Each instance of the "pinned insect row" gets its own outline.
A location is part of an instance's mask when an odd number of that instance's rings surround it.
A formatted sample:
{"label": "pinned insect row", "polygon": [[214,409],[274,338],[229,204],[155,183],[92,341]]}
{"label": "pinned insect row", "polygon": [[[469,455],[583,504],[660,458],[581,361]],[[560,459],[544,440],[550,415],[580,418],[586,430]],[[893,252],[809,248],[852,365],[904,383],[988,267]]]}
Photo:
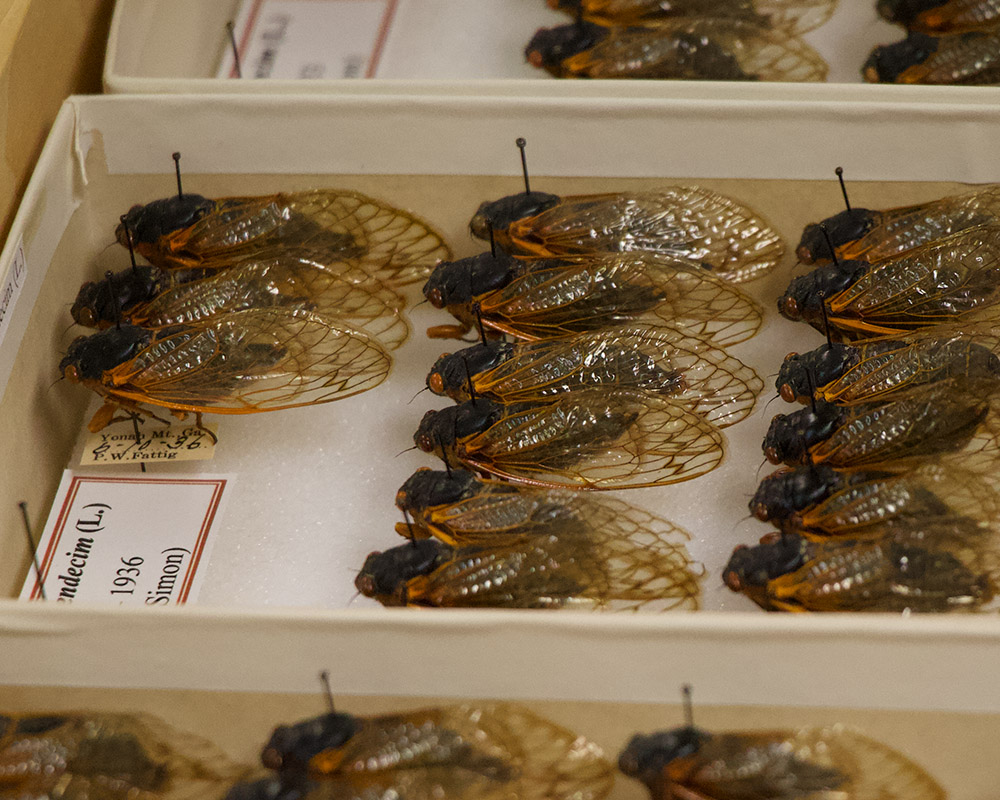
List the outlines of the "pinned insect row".
{"label": "pinned insect row", "polygon": [[[114,421],[139,414],[160,419],[148,406],[163,408],[178,416],[204,413],[242,414],[330,402],[374,388],[387,377],[392,361],[390,354],[410,335],[399,287],[425,278],[434,265],[451,254],[438,233],[412,215],[355,192],[330,190],[213,200],[182,191],[179,158],[175,152],[178,195],[135,207],[122,216],[115,235],[130,253],[132,267],[81,288],[72,310],[76,323],[105,330],[74,342],[59,366],[65,377],[90,387],[106,400],[88,426],[95,432]],[[137,264],[136,252],[151,264]]]}
{"label": "pinned insect row", "polygon": [[861,71],[868,82],[915,84],[996,84],[1000,78],[1000,6],[993,0],[878,0],[876,7],[882,18],[906,27],[906,39],[874,48]]}
{"label": "pinned insect row", "polygon": [[[775,384],[783,400],[809,403],[803,410],[775,417],[763,443],[767,459],[791,466],[764,479],[750,505],[753,515],[778,526],[782,532],[764,536],[759,547],[737,549],[725,570],[725,582],[770,610],[975,610],[990,602],[996,593],[1000,559],[995,521],[1000,502],[1000,483],[994,477],[1000,454],[1000,426],[996,404],[1000,396],[1000,331],[996,330],[999,244],[995,224],[980,224],[993,207],[988,190],[919,207],[879,212],[851,209],[823,223],[818,232],[838,231],[821,249],[810,225],[800,245],[800,256],[833,257],[835,262],[794,281],[778,307],[788,317],[798,316],[828,331],[828,343],[808,354],[787,356]],[[851,253],[883,254],[862,268],[839,259]],[[827,297],[816,286],[828,289],[847,274],[854,281]]]}
{"label": "pinned insect row", "polygon": [[821,56],[798,36],[824,23],[832,14],[837,0],[797,0],[777,4],[763,0],[732,0],[707,4],[701,0],[683,0],[669,3],[647,0],[549,0],[549,4],[575,14],[575,23],[539,30],[524,51],[528,62],[561,78],[628,78],[730,80],[823,81],[829,68]]}
{"label": "pinned insect row", "polygon": [[[698,589],[695,571],[683,543],[689,536],[672,524],[620,503],[573,493],[567,489],[605,490],[662,485],[695,478],[714,469],[724,456],[722,429],[750,414],[763,383],[753,370],[719,348],[715,341],[742,340],[756,331],[761,317],[754,303],[729,284],[707,273],[711,268],[744,277],[769,268],[782,251],[780,240],[749,212],[729,200],[701,190],[672,190],[659,194],[561,198],[530,190],[523,139],[518,139],[526,191],[479,207],[470,225],[474,233],[491,241],[491,252],[436,267],[423,291],[433,306],[450,310],[460,324],[430,328],[430,336],[459,335],[477,328],[481,343],[438,359],[427,378],[427,389],[458,401],[458,406],[426,413],[413,439],[417,447],[444,460],[446,472],[418,472],[401,488],[396,501],[408,521],[397,529],[412,542],[369,557],[356,582],[359,591],[388,605],[638,608],[697,607]],[[708,231],[727,229],[729,244],[717,242]]]}

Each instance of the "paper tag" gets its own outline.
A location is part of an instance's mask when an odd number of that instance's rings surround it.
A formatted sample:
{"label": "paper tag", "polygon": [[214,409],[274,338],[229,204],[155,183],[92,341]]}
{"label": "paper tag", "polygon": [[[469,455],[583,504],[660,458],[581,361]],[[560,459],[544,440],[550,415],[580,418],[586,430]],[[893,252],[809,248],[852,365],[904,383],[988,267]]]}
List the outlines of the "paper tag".
{"label": "paper tag", "polygon": [[27,267],[23,247],[23,240],[19,239],[14,250],[14,255],[0,294],[0,343],[2,343],[7,331],[13,310],[25,282]]}
{"label": "paper tag", "polygon": [[218,425],[213,423],[200,426],[186,425],[157,426],[146,432],[140,427],[137,433],[120,426],[89,435],[85,441],[80,465],[119,465],[129,463],[145,463],[208,460],[214,457],[215,443],[211,435],[218,435]]}
{"label": "paper tag", "polygon": [[[244,0],[234,31],[243,78],[301,79],[320,78],[357,78],[374,76],[395,12],[398,0]],[[218,78],[237,78],[237,73],[231,47],[227,47],[217,74]]]}
{"label": "paper tag", "polygon": [[[206,475],[195,477],[109,477],[81,476],[66,470],[37,551],[45,600],[60,602],[80,602],[129,606],[182,604],[196,601],[203,577],[199,569],[210,559],[212,525],[220,517],[226,488],[233,480],[232,476]],[[33,567],[21,591],[21,599],[42,599],[42,592]]]}

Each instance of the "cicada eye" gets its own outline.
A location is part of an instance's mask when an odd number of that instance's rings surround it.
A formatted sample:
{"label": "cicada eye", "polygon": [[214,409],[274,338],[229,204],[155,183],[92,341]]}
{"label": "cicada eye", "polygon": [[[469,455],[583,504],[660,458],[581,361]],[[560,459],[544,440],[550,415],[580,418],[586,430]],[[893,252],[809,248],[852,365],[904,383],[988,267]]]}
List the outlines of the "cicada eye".
{"label": "cicada eye", "polygon": [[78,320],[79,324],[89,327],[95,327],[97,320],[94,310],[89,307],[83,307],[78,310]]}
{"label": "cicada eye", "polygon": [[781,301],[782,310],[785,315],[790,318],[797,319],[800,314],[800,309],[798,301],[794,298],[788,296]]}
{"label": "cicada eye", "polygon": [[776,448],[774,447],[769,447],[764,450],[765,456],[770,463],[777,465],[781,463],[781,458]]}
{"label": "cicada eye", "polygon": [[444,382],[442,374],[438,372],[433,372],[428,378],[427,385],[431,392],[437,395],[443,395],[445,392]]}
{"label": "cicada eye", "polygon": [[759,540],[759,544],[766,545],[773,544],[779,541],[781,537],[781,533],[776,531],[772,531],[761,536]]}
{"label": "cicada eye", "polygon": [[782,400],[789,403],[795,402],[796,396],[795,392],[791,385],[786,383],[781,386],[779,390],[779,394]]}
{"label": "cicada eye", "polygon": [[438,309],[444,308],[444,302],[441,290],[438,288],[434,288],[428,292],[427,297],[432,306]]}
{"label": "cicada eye", "polygon": [[766,522],[769,520],[770,516],[766,505],[762,503],[757,503],[752,506],[751,511],[755,518],[762,522]]}
{"label": "cicada eye", "polygon": [[[355,587],[364,597],[373,597],[375,594],[375,583],[373,575],[363,574],[359,574],[355,580]],[[376,555],[379,553],[374,553],[371,555]]]}
{"label": "cicada eye", "polygon": [[731,570],[726,572],[723,579],[726,586],[735,592],[741,592],[743,587],[741,579],[737,572],[735,570]]}
{"label": "cicada eye", "polygon": [[397,508],[404,509],[408,508],[408,496],[406,492],[401,489],[397,492],[395,501]]}
{"label": "cicada eye", "polygon": [[67,365],[64,371],[64,377],[68,380],[75,383],[79,383],[79,373],[76,366],[72,364]]}
{"label": "cicada eye", "polygon": [[786,362],[798,357],[799,355],[798,353],[793,351],[789,353],[784,357],[783,361]]}
{"label": "cicada eye", "polygon": [[422,434],[417,439],[416,443],[419,449],[426,453],[430,453],[434,452],[434,446],[435,444],[432,438],[428,435]]}

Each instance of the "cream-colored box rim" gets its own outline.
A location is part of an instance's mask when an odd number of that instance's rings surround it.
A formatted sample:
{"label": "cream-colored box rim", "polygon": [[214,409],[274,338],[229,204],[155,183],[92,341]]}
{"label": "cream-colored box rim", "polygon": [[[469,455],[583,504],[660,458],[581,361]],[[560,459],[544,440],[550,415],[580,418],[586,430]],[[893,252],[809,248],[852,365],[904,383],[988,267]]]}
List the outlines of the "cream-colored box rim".
{"label": "cream-colored box rim", "polygon": [[396,0],[395,20],[384,48],[381,76],[371,79],[322,79],[306,80],[258,79],[234,80],[214,78],[226,41],[224,24],[235,16],[239,0],[209,3],[198,0],[117,0],[106,50],[103,85],[108,93],[298,93],[422,93],[606,97],[664,97],[736,99],[841,100],[859,99],[886,102],[982,101],[980,87],[873,86],[862,82],[860,70],[872,47],[903,39],[903,29],[879,19],[873,3],[841,0],[832,20],[804,37],[831,63],[830,83],[814,84],[745,83],[693,81],[557,81],[524,63],[522,50],[536,29],[565,23],[568,18],[545,7],[544,0]]}
{"label": "cream-colored box rim", "polygon": [[[847,162],[858,179],[885,181],[998,181],[1000,165],[992,155],[1000,111],[974,105],[902,105],[888,118],[873,104],[713,103],[703,101],[389,97],[159,97],[70,98],[59,116],[0,260],[0,274],[7,274],[17,241],[23,241],[29,276],[0,350],[0,378],[6,386],[0,416],[9,463],[0,515],[9,550],[26,566],[15,502],[26,498],[31,509],[46,509],[84,412],[79,405],[68,415],[46,394],[62,334],[34,305],[61,237],[76,209],[86,206],[91,149],[100,145],[109,176],[148,176],[152,187],[170,179],[163,155],[182,150],[191,172],[205,180],[252,170],[261,175],[502,176],[514,188],[519,170],[512,142],[516,135],[528,136],[541,181],[573,177],[744,178],[829,181],[829,165]],[[779,693],[785,703],[998,710],[995,664],[1000,628],[991,618],[780,618],[731,613],[642,617],[563,613],[249,610],[234,606],[149,613],[57,608],[3,601],[1,682],[114,685],[136,679],[145,658],[158,682],[219,688],[240,680],[264,689],[291,690],[306,686],[300,663],[326,663],[352,692],[391,693],[425,695],[589,697],[612,700],[656,700],[683,680],[699,680],[709,702],[771,702]],[[105,654],[124,651],[128,640],[135,648],[112,665]],[[274,656],[294,651],[298,665]],[[537,672],[528,687],[519,676]],[[191,652],[180,665],[173,654]]]}

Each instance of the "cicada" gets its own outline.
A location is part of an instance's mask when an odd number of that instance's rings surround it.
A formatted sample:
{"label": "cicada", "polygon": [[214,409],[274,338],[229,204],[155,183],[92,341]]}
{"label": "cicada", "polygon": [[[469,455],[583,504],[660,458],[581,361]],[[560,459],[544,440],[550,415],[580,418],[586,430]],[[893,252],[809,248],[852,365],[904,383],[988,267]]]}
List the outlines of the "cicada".
{"label": "cicada", "polygon": [[414,518],[412,525],[398,527],[398,532],[415,537],[411,543],[369,555],[355,582],[359,592],[390,606],[541,608],[604,608],[614,610],[661,610],[698,607],[699,576],[685,547],[690,535],[673,524],[610,497],[484,481],[461,469],[446,473],[423,470],[411,477],[397,494],[397,505]]}
{"label": "cicada", "polygon": [[654,192],[632,192],[564,197],[538,192],[517,194],[482,204],[470,222],[472,234],[487,241],[492,231],[496,244],[514,256],[542,258],[633,252],[653,253],[684,260],[727,281],[742,282],[762,275],[777,266],[785,252],[780,235],[752,210],[727,197],[700,187],[670,187]]}
{"label": "cicada", "polygon": [[[125,320],[134,325],[155,328],[199,322],[218,315],[247,309],[262,309],[272,307],[310,311],[372,334],[386,349],[397,349],[407,339],[410,329],[399,310],[405,305],[401,296],[351,263],[320,264],[290,252],[269,259],[248,258],[226,269],[207,271],[209,273],[193,280],[170,280],[176,271],[147,268],[147,270],[125,270],[97,284],[85,284],[74,307],[74,317],[103,327]],[[143,281],[148,270],[153,270],[152,280]]]}
{"label": "cicada", "polygon": [[280,772],[275,777],[234,787],[226,800],[260,800],[294,796],[306,800],[366,800],[370,798],[437,798],[441,800],[602,800],[612,788],[613,769],[598,746],[514,703],[487,703],[437,707],[403,713],[364,717],[334,711],[313,719],[275,729],[261,756],[265,765]]}
{"label": "cicada", "polygon": [[221,797],[229,783],[246,775],[249,770],[234,764],[210,742],[174,730],[153,715],[74,712],[25,715],[0,715],[0,797],[4,800],[170,800],[196,800]]}
{"label": "cicada", "polygon": [[862,69],[865,80],[871,83],[925,84],[946,85],[984,85],[997,83],[1000,78],[1000,30],[995,23],[991,28],[947,35],[932,36],[912,31],[901,41],[877,47],[871,52]]}
{"label": "cicada", "polygon": [[177,416],[192,413],[242,414],[311,405],[341,399],[373,388],[386,379],[392,362],[376,339],[312,312],[272,308],[233,312],[182,325],[156,329],[122,325],[74,341],[59,366],[64,377],[95,390],[105,401],[88,426],[94,433],[114,421],[116,409],[154,416],[145,406],[166,408]]}
{"label": "cicada", "polygon": [[806,225],[796,252],[799,260],[806,264],[830,260],[832,256],[821,226],[825,226],[838,256],[843,260],[864,259],[869,262],[881,261],[971,227],[997,223],[1000,218],[1000,187],[986,186],[962,195],[950,196],[926,203],[884,210],[854,208],[837,214],[819,223]]}
{"label": "cicada", "polygon": [[749,504],[751,513],[761,521],[769,521],[782,530],[796,531],[808,536],[860,536],[886,523],[901,520],[938,520],[964,518],[971,526],[990,524],[1000,516],[1000,492],[993,477],[967,470],[957,458],[947,458],[939,462],[924,464],[905,471],[880,471],[876,469],[840,470],[824,465],[779,470],[763,479]]}
{"label": "cicada", "polygon": [[432,392],[461,402],[481,395],[505,404],[537,400],[580,388],[604,385],[615,388],[638,389],[677,400],[721,428],[743,420],[753,409],[763,383],[751,367],[698,339],[689,337],[669,327],[633,325],[533,342],[487,342],[439,358],[428,375],[427,386]]}
{"label": "cicada", "polygon": [[[975,322],[1000,317],[1000,225],[986,225],[968,229],[906,253],[876,262],[863,269],[845,268],[846,261],[839,268],[822,268],[794,280],[778,303],[779,311],[789,319],[802,319],[821,329],[827,324],[847,337],[889,335],[944,323]],[[828,312],[823,316],[820,303],[825,303]]]}
{"label": "cicada", "polygon": [[805,354],[791,353],[785,357],[774,385],[785,402],[809,402],[811,396],[840,405],[845,405],[886,400],[920,386],[950,379],[974,381],[978,386],[1000,388],[1000,339],[991,326],[983,329],[962,326],[951,331],[936,327],[901,337],[885,337],[844,344],[826,344]]}
{"label": "cicada", "polygon": [[762,608],[771,611],[907,611],[922,612],[973,611],[991,600],[996,592],[990,572],[995,572],[996,558],[989,557],[989,569],[980,564],[979,553],[993,548],[979,530],[953,518],[938,520],[909,520],[887,527],[880,535],[870,532],[862,539],[843,538],[812,540],[794,533],[768,534],[759,546],[738,546],[724,569],[724,583],[735,592],[742,592]]}
{"label": "cicada", "polygon": [[910,30],[928,34],[963,33],[990,27],[1000,21],[1000,4],[995,0],[878,0],[877,9],[880,15],[889,21],[904,25]]}
{"label": "cicada", "polygon": [[841,798],[845,800],[945,800],[947,794],[922,768],[889,746],[841,726],[770,731],[712,733],[690,725],[676,729],[633,737],[619,758],[620,771],[646,784],[652,800],[694,799],[719,800],[818,798]]}
{"label": "cicada", "polygon": [[557,396],[545,402],[504,405],[482,398],[438,411],[427,411],[413,439],[422,451],[436,454],[452,467],[465,467],[509,480],[546,487],[604,490],[672,484],[705,474],[720,464],[724,453],[722,434],[715,426],[674,401],[636,390],[598,388],[575,391]]}
{"label": "cicada", "polygon": [[448,307],[467,330],[477,325],[530,341],[598,330],[636,321],[668,325],[687,335],[721,346],[734,344],[752,337],[760,327],[762,316],[756,303],[736,287],[671,258],[649,254],[631,253],[560,259],[558,266],[537,266],[496,291],[482,296],[474,306],[456,303]]}
{"label": "cicada", "polygon": [[996,454],[1000,450],[995,415],[991,417],[992,403],[978,391],[974,382],[942,381],[912,391],[886,403],[870,403],[844,407],[821,401],[795,412],[773,418],[763,443],[763,450],[769,462],[793,465],[813,463],[845,468],[916,462],[969,447],[970,452],[983,450]]}
{"label": "cicada", "polygon": [[550,7],[582,15],[583,19],[605,25],[633,25],[668,17],[706,17],[742,19],[793,34],[801,34],[818,27],[829,19],[836,6],[836,0],[547,0]]}
{"label": "cicada", "polygon": [[740,81],[824,81],[829,67],[818,53],[801,39],[763,25],[736,19],[713,17],[691,17],[648,21],[626,27],[607,27],[584,21],[538,31],[526,47],[526,58],[533,66],[545,69],[557,78],[619,79],[623,78]]}
{"label": "cicada", "polygon": [[396,287],[425,279],[435,264],[450,257],[450,250],[436,231],[417,217],[360,193],[343,190],[314,190],[257,197],[231,197],[212,200],[193,194],[180,195],[133,207],[115,233],[120,243],[127,246],[129,230],[136,251],[155,265],[170,268],[221,268],[247,257],[267,259],[291,248],[313,252],[318,260],[354,260],[364,265],[376,277]]}

